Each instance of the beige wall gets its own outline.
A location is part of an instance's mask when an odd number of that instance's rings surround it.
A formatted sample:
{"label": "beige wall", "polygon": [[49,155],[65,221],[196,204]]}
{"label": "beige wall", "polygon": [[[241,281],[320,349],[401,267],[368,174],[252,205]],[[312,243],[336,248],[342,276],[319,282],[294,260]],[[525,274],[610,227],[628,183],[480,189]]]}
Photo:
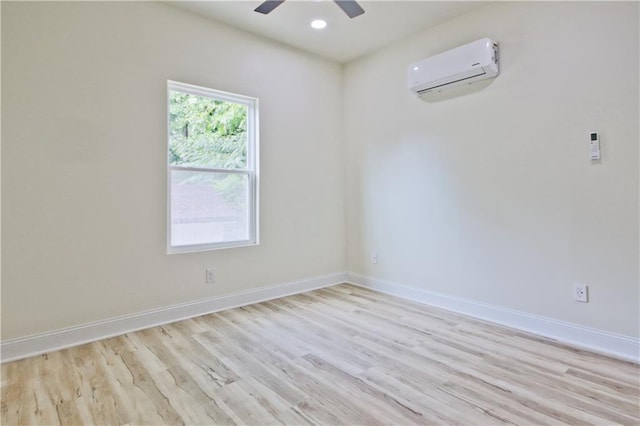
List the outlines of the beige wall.
{"label": "beige wall", "polygon": [[[2,3],[2,170],[3,222],[2,339],[7,339],[217,295],[337,272],[345,269],[345,233],[341,131],[341,66],[282,46],[158,3],[76,2]],[[187,254],[166,255],[166,81],[170,79],[260,98],[261,113],[261,246]],[[204,285],[205,267],[216,267],[216,286]]]}
{"label": "beige wall", "polygon": [[[345,270],[421,288],[638,337],[638,113],[638,3],[501,3],[485,7],[347,65],[343,73],[340,66],[157,3],[2,3],[2,339],[7,339],[203,298]],[[167,78],[261,98],[261,246],[166,256],[165,90]],[[405,67],[410,62],[487,35],[500,42],[502,73],[488,88],[433,104],[420,101],[406,90]],[[595,165],[589,161],[587,135],[590,130],[601,131],[603,160]],[[591,303],[581,305],[570,298],[574,281],[590,285]],[[217,286],[204,285],[204,267],[216,267]],[[369,264],[372,250],[379,252],[379,264]]]}
{"label": "beige wall", "polygon": [[[356,273],[636,337],[639,333],[638,213],[639,20],[637,3],[580,3],[538,2],[494,4],[439,26],[348,65],[345,70],[345,140],[347,147],[348,268]],[[435,103],[421,102],[406,89],[405,66],[411,62],[482,37],[491,37],[500,43],[502,73],[489,87],[477,92]],[[594,129],[601,133],[602,161],[592,164],[588,156],[588,133]],[[577,282],[589,284],[591,303],[583,304],[572,301],[572,284]],[[379,264],[370,264],[371,251],[378,250]]]}

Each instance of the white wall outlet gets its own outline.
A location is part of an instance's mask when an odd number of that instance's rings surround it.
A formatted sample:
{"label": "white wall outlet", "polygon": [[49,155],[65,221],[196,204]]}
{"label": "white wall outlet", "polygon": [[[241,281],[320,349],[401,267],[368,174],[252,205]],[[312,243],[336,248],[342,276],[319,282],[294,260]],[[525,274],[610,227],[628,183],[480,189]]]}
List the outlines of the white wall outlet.
{"label": "white wall outlet", "polygon": [[378,262],[378,255],[377,251],[373,251],[371,255],[371,263],[373,264],[377,264]]}
{"label": "white wall outlet", "polygon": [[574,284],[574,300],[580,302],[588,302],[588,286],[584,284]]}
{"label": "white wall outlet", "polygon": [[206,283],[209,284],[214,284],[215,282],[215,269],[211,268],[207,268],[206,271]]}

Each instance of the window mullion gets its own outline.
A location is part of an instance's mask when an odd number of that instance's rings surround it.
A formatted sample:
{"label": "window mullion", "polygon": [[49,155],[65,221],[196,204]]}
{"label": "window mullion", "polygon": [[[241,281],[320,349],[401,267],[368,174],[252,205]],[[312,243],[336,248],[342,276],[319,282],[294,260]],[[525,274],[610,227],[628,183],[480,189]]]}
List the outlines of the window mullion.
{"label": "window mullion", "polygon": [[182,171],[201,172],[208,173],[206,172],[217,173],[232,173],[245,174],[249,175],[253,172],[251,170],[243,169],[228,169],[206,168],[193,167],[181,166],[169,166],[169,169],[173,171]]}

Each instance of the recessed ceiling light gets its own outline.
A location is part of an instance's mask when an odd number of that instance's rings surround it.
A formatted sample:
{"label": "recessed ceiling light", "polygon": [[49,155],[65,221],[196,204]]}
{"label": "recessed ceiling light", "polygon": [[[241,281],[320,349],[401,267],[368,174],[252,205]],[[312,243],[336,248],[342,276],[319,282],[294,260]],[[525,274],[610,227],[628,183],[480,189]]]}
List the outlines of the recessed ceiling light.
{"label": "recessed ceiling light", "polygon": [[315,29],[323,29],[327,26],[327,22],[323,20],[319,19],[318,19],[311,21],[311,27]]}

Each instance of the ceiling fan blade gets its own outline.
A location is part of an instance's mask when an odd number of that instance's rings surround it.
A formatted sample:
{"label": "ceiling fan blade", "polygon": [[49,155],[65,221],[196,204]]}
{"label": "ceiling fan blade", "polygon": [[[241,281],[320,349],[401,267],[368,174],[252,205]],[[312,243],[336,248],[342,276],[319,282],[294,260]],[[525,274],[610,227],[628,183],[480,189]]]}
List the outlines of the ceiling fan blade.
{"label": "ceiling fan blade", "polygon": [[351,18],[357,17],[365,12],[363,8],[354,0],[334,0],[337,5]]}
{"label": "ceiling fan blade", "polygon": [[254,11],[264,14],[267,14],[274,10],[277,7],[285,1],[283,0],[269,0],[265,1],[257,7]]}

